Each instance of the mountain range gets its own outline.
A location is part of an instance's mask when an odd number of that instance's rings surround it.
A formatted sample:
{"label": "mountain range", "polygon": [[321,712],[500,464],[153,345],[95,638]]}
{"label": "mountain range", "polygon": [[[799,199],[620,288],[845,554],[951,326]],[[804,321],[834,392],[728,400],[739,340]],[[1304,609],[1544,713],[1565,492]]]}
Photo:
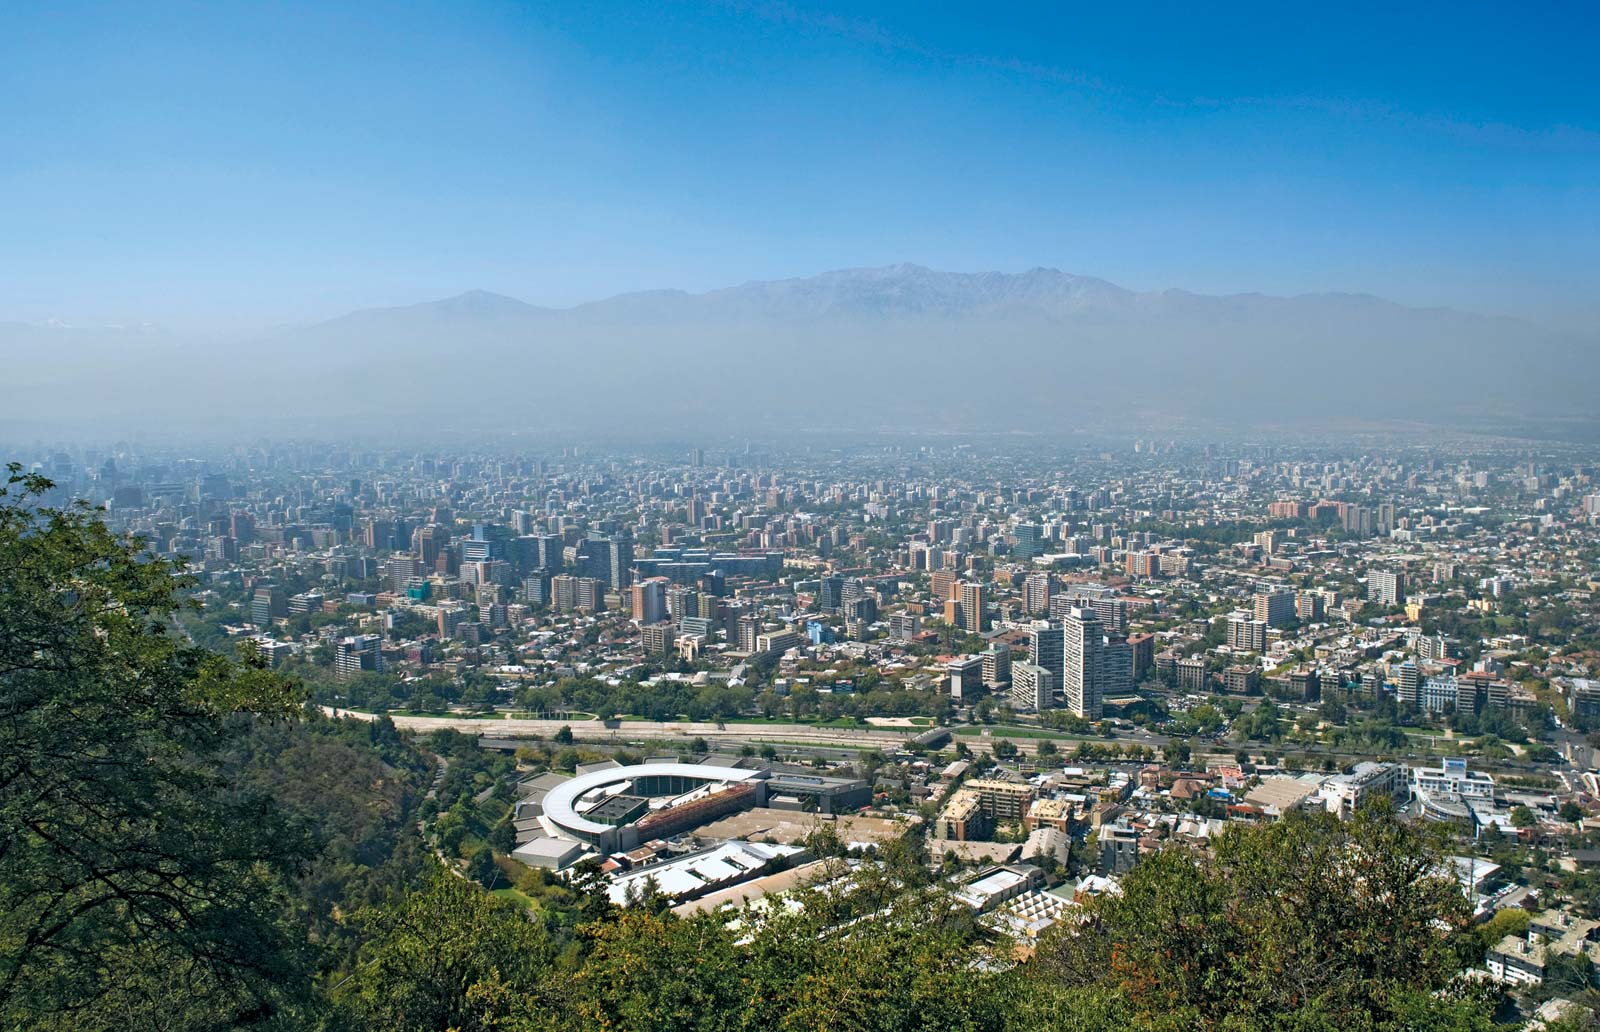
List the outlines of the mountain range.
{"label": "mountain range", "polygon": [[12,420],[32,424],[204,429],[229,433],[451,427],[648,431],[669,429],[1061,431],[1189,424],[1314,426],[1361,421],[1479,425],[1497,420],[1584,418],[1600,368],[1594,341],[1509,318],[1404,306],[1365,294],[1205,295],[1179,290],[1135,292],[1093,277],[1040,268],[1020,273],[956,273],[900,265],[746,284],[697,294],[671,290],[630,293],[566,309],[544,308],[481,290],[410,306],[361,310],[321,323],[232,339],[171,335],[150,327],[103,330],[0,323],[0,346],[12,375],[5,395]]}

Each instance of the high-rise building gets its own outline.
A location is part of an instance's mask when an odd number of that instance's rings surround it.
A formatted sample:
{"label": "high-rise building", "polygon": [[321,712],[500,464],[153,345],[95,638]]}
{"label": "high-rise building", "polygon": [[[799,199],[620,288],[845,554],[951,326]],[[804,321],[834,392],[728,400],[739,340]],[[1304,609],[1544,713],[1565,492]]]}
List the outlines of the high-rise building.
{"label": "high-rise building", "polygon": [[1055,699],[1055,688],[1056,676],[1048,668],[1035,663],[1013,663],[1011,672],[1010,707],[1018,713],[1042,713],[1053,707]]}
{"label": "high-rise building", "polygon": [[390,558],[386,565],[386,570],[390,583],[391,590],[398,592],[404,591],[407,583],[413,578],[421,576],[423,572],[423,566],[415,556],[398,555]]}
{"label": "high-rise building", "polygon": [[633,585],[631,589],[631,617],[635,622],[645,625],[661,624],[666,619],[667,613],[666,589],[669,582],[666,577],[652,577]]}
{"label": "high-rise building", "polygon": [[551,585],[554,608],[560,612],[571,612],[577,609],[576,577],[568,574],[561,574],[552,578]]}
{"label": "high-rise building", "polygon": [[610,546],[608,554],[607,584],[612,588],[619,591],[627,589],[631,582],[631,575],[634,558],[634,542],[631,534],[625,529],[610,537]]}
{"label": "high-rise building", "polygon": [[446,538],[444,528],[429,524],[419,527],[413,534],[412,546],[422,567],[426,570],[433,570],[436,565],[441,547]]}
{"label": "high-rise building", "polygon": [[819,578],[815,602],[817,609],[823,612],[833,612],[838,610],[842,603],[842,597],[844,586],[844,578],[837,575],[827,575]]}
{"label": "high-rise building", "polygon": [[1267,646],[1267,623],[1259,619],[1252,618],[1250,614],[1240,610],[1228,616],[1226,644],[1230,648],[1243,651],[1264,652]]}
{"label": "high-rise building", "polygon": [[258,584],[253,591],[251,601],[251,622],[258,627],[265,627],[274,620],[288,615],[287,597],[282,587],[272,584]]}
{"label": "high-rise building", "polygon": [[254,542],[256,530],[255,519],[248,513],[240,511],[234,511],[230,517],[230,536],[234,538],[240,546],[246,546]]}
{"label": "high-rise building", "polygon": [[335,671],[339,679],[345,680],[363,671],[382,671],[381,649],[382,637],[376,634],[366,634],[343,638],[335,647]]}
{"label": "high-rise building", "polygon": [[1405,593],[1404,574],[1396,572],[1375,570],[1369,572],[1367,578],[1367,598],[1368,602],[1387,607],[1403,605],[1406,597]]}
{"label": "high-rise building", "polygon": [[1340,517],[1343,528],[1352,537],[1365,538],[1373,536],[1374,528],[1373,510],[1365,506],[1340,504]]}
{"label": "high-rise building", "polygon": [[1100,720],[1103,712],[1102,658],[1103,640],[1101,622],[1090,610],[1075,609],[1063,620],[1064,654],[1062,685],[1065,707],[1083,719]]}
{"label": "high-rise building", "polygon": [[890,637],[908,641],[917,637],[921,632],[921,617],[915,614],[903,613],[892,614],[888,619]]}
{"label": "high-rise building", "polygon": [[643,652],[647,655],[658,655],[670,652],[674,643],[676,630],[672,624],[663,622],[644,624],[641,628],[641,640]]}
{"label": "high-rise building", "polygon": [[1133,684],[1138,685],[1154,662],[1154,636],[1148,633],[1131,635],[1127,640],[1132,654],[1132,670]]}
{"label": "high-rise building", "polygon": [[986,685],[997,686],[1009,684],[1011,677],[1012,660],[1010,647],[1002,643],[995,643],[981,655],[983,660],[983,679]]}
{"label": "high-rise building", "polygon": [[960,628],[971,633],[982,633],[988,629],[988,619],[986,609],[987,593],[982,583],[964,582],[960,585],[959,608]]}
{"label": "high-rise building", "polygon": [[1295,593],[1292,589],[1283,587],[1258,587],[1254,594],[1253,601],[1254,619],[1271,627],[1280,627],[1292,623],[1296,617]]}
{"label": "high-rise building", "polygon": [[949,675],[949,685],[951,698],[958,701],[968,701],[981,692],[983,680],[983,660],[980,655],[958,656],[945,664]]}
{"label": "high-rise building", "polygon": [[1027,577],[1024,584],[1024,608],[1029,615],[1042,616],[1048,614],[1051,600],[1051,576],[1047,573],[1034,573]]}
{"label": "high-rise building", "polygon": [[1051,625],[1046,627],[1035,627],[1029,631],[1029,643],[1028,662],[1054,672],[1054,684],[1060,685],[1064,664],[1064,631],[1060,625]]}
{"label": "high-rise building", "polygon": [[605,595],[606,583],[598,578],[580,577],[576,579],[575,588],[576,608],[581,611],[596,612],[603,611],[605,607]]}
{"label": "high-rise building", "polygon": [[680,621],[686,617],[698,617],[700,613],[700,592],[695,588],[678,585],[668,586],[666,593],[667,612],[673,621]]}
{"label": "high-rise building", "polygon": [[564,567],[564,541],[560,535],[547,534],[543,535],[533,535],[534,547],[532,558],[533,566],[553,572],[560,572]]}
{"label": "high-rise building", "polygon": [[1128,624],[1127,611],[1127,603],[1122,599],[1109,595],[1103,595],[1086,600],[1084,604],[1098,617],[1107,632],[1118,634],[1126,633]]}
{"label": "high-rise building", "polygon": [[1104,640],[1102,648],[1102,698],[1123,698],[1133,694],[1133,650],[1125,637],[1118,635],[1108,635]]}
{"label": "high-rise building", "polygon": [[1017,559],[1023,562],[1029,562],[1043,553],[1043,546],[1040,528],[1036,523],[1020,523],[1015,527],[1014,534],[1015,543],[1013,553]]}
{"label": "high-rise building", "polygon": [[537,571],[524,578],[522,584],[522,600],[531,605],[545,606],[551,603],[551,579],[549,574],[542,571]]}
{"label": "high-rise building", "polygon": [[758,616],[752,614],[739,616],[737,624],[737,645],[740,652],[753,653],[757,651],[757,642],[762,632],[762,622]]}
{"label": "high-rise building", "polygon": [[1421,706],[1421,685],[1422,681],[1420,671],[1415,663],[1407,661],[1393,668],[1391,672],[1394,679],[1397,701],[1404,705]]}

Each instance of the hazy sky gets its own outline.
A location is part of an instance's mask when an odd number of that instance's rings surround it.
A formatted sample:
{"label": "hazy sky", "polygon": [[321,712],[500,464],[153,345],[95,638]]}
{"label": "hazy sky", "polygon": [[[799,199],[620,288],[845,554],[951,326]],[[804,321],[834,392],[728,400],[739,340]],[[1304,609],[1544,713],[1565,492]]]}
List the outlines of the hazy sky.
{"label": "hazy sky", "polygon": [[803,6],[798,4],[162,3],[0,3],[0,318],[246,323],[317,318],[362,305],[407,303],[481,286],[539,303],[566,304],[647,286],[705,287],[905,260],[958,271],[1056,266],[1142,288],[1181,286],[1204,291],[1371,291],[1405,302],[1510,312],[1562,323],[1600,320],[1600,80],[1592,64],[1600,17],[1591,5],[1376,4],[1176,4],[1124,15],[1117,4]]}

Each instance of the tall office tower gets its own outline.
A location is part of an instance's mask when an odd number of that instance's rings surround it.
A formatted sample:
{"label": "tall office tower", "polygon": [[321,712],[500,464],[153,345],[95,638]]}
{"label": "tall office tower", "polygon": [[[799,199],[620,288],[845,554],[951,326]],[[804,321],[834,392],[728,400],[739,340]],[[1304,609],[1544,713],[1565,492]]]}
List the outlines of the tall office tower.
{"label": "tall office tower", "polygon": [[610,546],[608,556],[607,582],[611,588],[619,591],[628,588],[631,582],[631,570],[634,559],[634,541],[631,533],[625,528],[610,537]]}
{"label": "tall office tower", "polygon": [[1060,625],[1051,625],[1046,627],[1035,627],[1029,631],[1029,645],[1028,654],[1030,663],[1043,667],[1053,672],[1053,684],[1060,685],[1064,665],[1064,631]]}
{"label": "tall office tower", "polygon": [[1292,589],[1276,587],[1269,588],[1263,587],[1255,590],[1253,604],[1255,620],[1274,627],[1284,626],[1294,621],[1296,614],[1295,594]]}
{"label": "tall office tower", "polygon": [[1130,696],[1133,691],[1133,650],[1126,638],[1119,635],[1107,635],[1104,640],[1102,650],[1102,698],[1116,698]]}
{"label": "tall office tower", "polygon": [[230,515],[230,536],[234,538],[239,546],[245,546],[254,542],[256,528],[254,518],[248,513],[236,511]]}
{"label": "tall office tower", "polygon": [[964,581],[960,586],[959,604],[960,625],[962,629],[972,633],[982,633],[988,629],[988,620],[986,610],[987,594],[983,585]]}
{"label": "tall office tower", "polygon": [[288,615],[287,596],[282,587],[267,582],[256,586],[251,599],[251,622],[258,627],[265,627],[274,620]]}
{"label": "tall office tower", "polygon": [[532,534],[534,529],[536,518],[533,513],[520,509],[512,511],[511,525],[514,532],[518,536]]}
{"label": "tall office tower", "polygon": [[1063,621],[1064,642],[1063,689],[1065,707],[1079,717],[1091,720],[1100,720],[1103,712],[1102,624],[1090,610],[1074,609]]}
{"label": "tall office tower", "polygon": [[1377,529],[1380,536],[1391,536],[1395,530],[1396,520],[1396,510],[1393,502],[1385,502],[1378,505]]}
{"label": "tall office tower", "polygon": [[534,567],[553,572],[560,572],[564,566],[564,541],[560,535],[553,534],[535,535],[535,550]]}
{"label": "tall office tower", "polygon": [[1037,524],[1027,523],[1022,523],[1017,525],[1014,531],[1015,544],[1013,553],[1019,561],[1028,562],[1035,558],[1043,553],[1043,544],[1040,528]]}
{"label": "tall office tower", "polygon": [[841,576],[833,575],[820,577],[816,597],[816,603],[817,609],[823,612],[830,612],[837,611],[842,603],[844,580]]}
{"label": "tall office tower", "polygon": [[668,582],[665,577],[652,577],[633,585],[631,589],[631,618],[636,622],[647,625],[660,623],[666,620],[666,589]]}
{"label": "tall office tower", "polygon": [[1386,571],[1369,571],[1367,578],[1367,601],[1386,607],[1404,605],[1405,599],[1404,574]]}
{"label": "tall office tower", "polygon": [[1051,598],[1051,576],[1047,573],[1034,573],[1027,576],[1024,587],[1024,598],[1025,610],[1029,615],[1040,616],[1048,614]]}
{"label": "tall office tower", "polygon": [[363,536],[363,542],[367,548],[377,550],[386,550],[393,547],[393,523],[390,519],[370,518],[365,521]]}
{"label": "tall office tower", "polygon": [[580,541],[575,548],[567,549],[567,564],[578,576],[595,577],[604,577],[609,573],[610,561],[610,543],[608,539],[596,536],[589,536]]}
{"label": "tall office tower", "polygon": [[431,570],[435,568],[441,547],[445,538],[443,528],[433,525],[425,525],[417,529],[412,536],[412,547],[424,569]]}

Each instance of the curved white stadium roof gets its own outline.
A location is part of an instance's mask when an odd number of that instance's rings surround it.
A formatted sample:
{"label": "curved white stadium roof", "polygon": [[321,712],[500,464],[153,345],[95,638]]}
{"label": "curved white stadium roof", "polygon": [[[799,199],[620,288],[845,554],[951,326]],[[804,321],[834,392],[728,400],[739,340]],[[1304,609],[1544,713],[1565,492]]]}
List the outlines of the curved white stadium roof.
{"label": "curved white stadium roof", "polygon": [[707,782],[752,780],[764,772],[737,768],[700,764],[658,762],[604,769],[579,775],[552,789],[543,800],[544,817],[558,829],[586,839],[612,831],[612,826],[589,820],[579,815],[574,808],[575,801],[594,789],[624,781],[652,777],[679,777]]}

